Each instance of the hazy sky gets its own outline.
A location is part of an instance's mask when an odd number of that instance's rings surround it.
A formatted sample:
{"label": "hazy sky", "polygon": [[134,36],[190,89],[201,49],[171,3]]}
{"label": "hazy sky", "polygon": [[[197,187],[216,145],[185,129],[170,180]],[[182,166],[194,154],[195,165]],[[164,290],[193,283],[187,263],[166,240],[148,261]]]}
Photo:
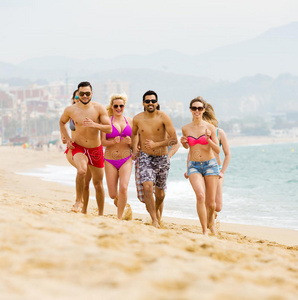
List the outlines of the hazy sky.
{"label": "hazy sky", "polygon": [[174,50],[187,54],[198,54],[225,45],[253,38],[273,27],[278,27],[298,20],[298,0],[156,0],[145,1],[141,0],[86,0],[82,1],[74,0],[0,0],[0,36],[1,40],[0,61],[4,62],[17,63],[29,58],[45,56],[64,56],[84,59],[96,57],[108,58],[126,54],[148,54],[166,49]]}

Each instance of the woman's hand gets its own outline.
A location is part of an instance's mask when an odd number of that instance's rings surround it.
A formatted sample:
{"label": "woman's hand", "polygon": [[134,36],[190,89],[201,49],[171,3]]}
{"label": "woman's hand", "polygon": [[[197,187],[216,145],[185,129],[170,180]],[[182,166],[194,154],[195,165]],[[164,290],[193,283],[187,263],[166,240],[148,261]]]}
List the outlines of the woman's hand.
{"label": "woman's hand", "polygon": [[129,145],[131,144],[131,137],[127,136],[123,138],[124,142]]}
{"label": "woman's hand", "polygon": [[211,131],[207,129],[206,128],[205,135],[206,138],[208,142],[211,137]]}
{"label": "woman's hand", "polygon": [[113,140],[114,144],[119,143],[120,143],[120,136],[116,136]]}

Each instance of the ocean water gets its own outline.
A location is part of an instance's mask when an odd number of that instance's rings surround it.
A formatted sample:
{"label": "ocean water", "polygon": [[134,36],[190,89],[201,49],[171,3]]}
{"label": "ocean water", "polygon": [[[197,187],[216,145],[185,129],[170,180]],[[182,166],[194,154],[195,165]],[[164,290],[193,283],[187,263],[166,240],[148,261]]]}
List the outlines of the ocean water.
{"label": "ocean water", "polygon": [[[298,143],[244,146],[231,147],[232,158],[225,176],[223,192],[223,208],[219,215],[219,219],[223,222],[265,226],[298,230]],[[164,215],[169,216],[193,219],[197,219],[195,195],[189,182],[183,175],[186,170],[187,151],[180,150],[171,160],[171,166],[168,180],[166,196],[164,203]],[[37,176],[44,180],[51,181],[70,186],[75,186],[76,169],[71,166],[61,166],[47,165],[46,168],[30,170],[22,175]],[[137,200],[134,179],[134,167],[128,189],[128,200],[134,212],[147,213],[144,204]],[[107,203],[113,204],[112,200],[108,198],[108,193],[106,189]],[[105,188],[106,183],[104,178]]]}

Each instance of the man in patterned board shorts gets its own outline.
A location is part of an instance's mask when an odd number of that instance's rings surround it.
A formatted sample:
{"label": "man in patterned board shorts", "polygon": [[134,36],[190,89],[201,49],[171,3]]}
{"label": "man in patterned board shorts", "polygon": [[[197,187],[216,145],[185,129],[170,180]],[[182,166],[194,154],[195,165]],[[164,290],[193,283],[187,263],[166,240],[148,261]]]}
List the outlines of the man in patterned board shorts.
{"label": "man in patterned board shorts", "polygon": [[[138,143],[140,147],[139,158],[140,182],[143,186],[144,191],[144,195],[143,199],[147,210],[151,217],[153,226],[158,227],[161,218],[163,202],[165,195],[166,182],[170,166],[170,163],[167,146],[174,145],[178,143],[175,129],[169,116],[164,112],[157,110],[158,102],[158,95],[153,91],[148,91],[143,96],[143,100],[144,112],[140,113],[133,118],[132,138],[133,158],[135,159],[138,152]],[[155,198],[154,200],[153,189],[155,185]]]}

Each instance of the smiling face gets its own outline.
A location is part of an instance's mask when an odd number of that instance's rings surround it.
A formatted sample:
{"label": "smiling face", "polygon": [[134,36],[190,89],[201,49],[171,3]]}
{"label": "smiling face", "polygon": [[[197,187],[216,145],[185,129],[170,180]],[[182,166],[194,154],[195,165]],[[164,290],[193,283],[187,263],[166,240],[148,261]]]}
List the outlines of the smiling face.
{"label": "smiling face", "polygon": [[87,104],[91,101],[92,95],[93,93],[90,86],[86,86],[84,87],[80,87],[78,91],[79,100],[82,104],[86,105]]}
{"label": "smiling face", "polygon": [[190,110],[193,116],[193,118],[201,118],[203,114],[205,111],[204,104],[199,101],[196,101],[192,103],[190,107]]}
{"label": "smiling face", "polygon": [[125,105],[123,100],[121,99],[117,99],[113,100],[112,109],[113,107],[113,115],[118,115],[118,116],[123,114],[124,109]]}
{"label": "smiling face", "polygon": [[156,108],[158,105],[158,103],[155,95],[146,95],[143,102],[143,105],[146,111],[150,112],[148,113],[153,113],[156,109]]}

